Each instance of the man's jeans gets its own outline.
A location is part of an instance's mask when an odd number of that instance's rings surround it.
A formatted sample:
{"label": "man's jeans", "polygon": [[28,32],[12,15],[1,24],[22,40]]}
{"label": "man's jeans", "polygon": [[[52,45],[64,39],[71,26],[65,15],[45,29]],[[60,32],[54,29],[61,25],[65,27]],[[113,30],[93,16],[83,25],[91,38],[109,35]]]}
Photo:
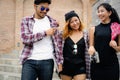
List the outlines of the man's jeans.
{"label": "man's jeans", "polygon": [[53,59],[48,59],[50,60],[28,60],[23,64],[22,69],[22,73],[21,80],[36,80],[38,77],[38,80],[52,80],[53,73],[54,63]]}

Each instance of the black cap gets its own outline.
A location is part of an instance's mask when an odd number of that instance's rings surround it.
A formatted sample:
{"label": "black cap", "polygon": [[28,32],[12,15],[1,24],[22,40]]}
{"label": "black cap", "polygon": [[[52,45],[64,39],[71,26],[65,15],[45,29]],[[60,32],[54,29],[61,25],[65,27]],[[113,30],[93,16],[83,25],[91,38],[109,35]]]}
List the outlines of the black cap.
{"label": "black cap", "polygon": [[51,4],[51,0],[34,0],[34,4],[39,5],[41,3],[46,3]]}
{"label": "black cap", "polygon": [[67,21],[73,17],[75,16],[79,18],[79,15],[78,17],[77,12],[76,14],[74,10],[72,11],[71,11],[65,14],[65,21]]}

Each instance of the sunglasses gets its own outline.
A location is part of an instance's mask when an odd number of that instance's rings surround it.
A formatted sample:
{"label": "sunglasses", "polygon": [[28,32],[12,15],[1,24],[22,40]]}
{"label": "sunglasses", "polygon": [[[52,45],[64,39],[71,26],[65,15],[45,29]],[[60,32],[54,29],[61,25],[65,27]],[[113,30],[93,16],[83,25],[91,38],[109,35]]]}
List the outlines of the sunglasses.
{"label": "sunglasses", "polygon": [[73,54],[75,54],[76,55],[78,51],[77,50],[77,44],[74,44],[73,46],[74,50],[73,48]]}
{"label": "sunglasses", "polygon": [[49,9],[50,8],[45,8],[44,6],[41,6],[40,10],[42,11],[46,10],[48,13]]}

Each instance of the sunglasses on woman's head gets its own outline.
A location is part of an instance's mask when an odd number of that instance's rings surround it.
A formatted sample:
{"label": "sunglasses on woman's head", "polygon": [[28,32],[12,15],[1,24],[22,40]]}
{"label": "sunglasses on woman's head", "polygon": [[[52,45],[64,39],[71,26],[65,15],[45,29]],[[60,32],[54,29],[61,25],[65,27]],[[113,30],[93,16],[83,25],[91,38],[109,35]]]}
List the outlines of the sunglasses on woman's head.
{"label": "sunglasses on woman's head", "polygon": [[73,48],[73,54],[75,54],[76,56],[77,52],[77,44],[74,44],[73,46],[74,50]]}
{"label": "sunglasses on woman's head", "polygon": [[50,8],[45,8],[44,6],[41,6],[40,9],[42,11],[46,10],[48,13],[49,9]]}

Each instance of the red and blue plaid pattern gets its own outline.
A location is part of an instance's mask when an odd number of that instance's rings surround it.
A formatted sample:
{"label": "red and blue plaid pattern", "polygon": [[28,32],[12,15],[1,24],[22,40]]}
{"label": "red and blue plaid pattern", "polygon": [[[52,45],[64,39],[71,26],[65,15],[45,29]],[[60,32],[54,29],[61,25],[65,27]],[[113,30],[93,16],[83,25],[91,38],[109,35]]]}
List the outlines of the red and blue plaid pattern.
{"label": "red and blue plaid pattern", "polygon": [[[31,54],[33,50],[33,44],[34,42],[42,40],[46,35],[45,32],[41,33],[33,34],[33,29],[35,21],[34,20],[34,16],[28,16],[30,17],[26,17],[22,19],[21,26],[21,39],[24,45],[24,47],[21,54],[20,59],[21,64],[23,64]],[[54,52],[53,53],[57,64],[61,64],[63,63],[62,48],[62,39],[61,34],[59,30],[57,30],[55,34],[52,36],[51,35],[54,49]],[[51,17],[47,16],[49,18],[51,27],[58,27],[56,20],[52,19]]]}

